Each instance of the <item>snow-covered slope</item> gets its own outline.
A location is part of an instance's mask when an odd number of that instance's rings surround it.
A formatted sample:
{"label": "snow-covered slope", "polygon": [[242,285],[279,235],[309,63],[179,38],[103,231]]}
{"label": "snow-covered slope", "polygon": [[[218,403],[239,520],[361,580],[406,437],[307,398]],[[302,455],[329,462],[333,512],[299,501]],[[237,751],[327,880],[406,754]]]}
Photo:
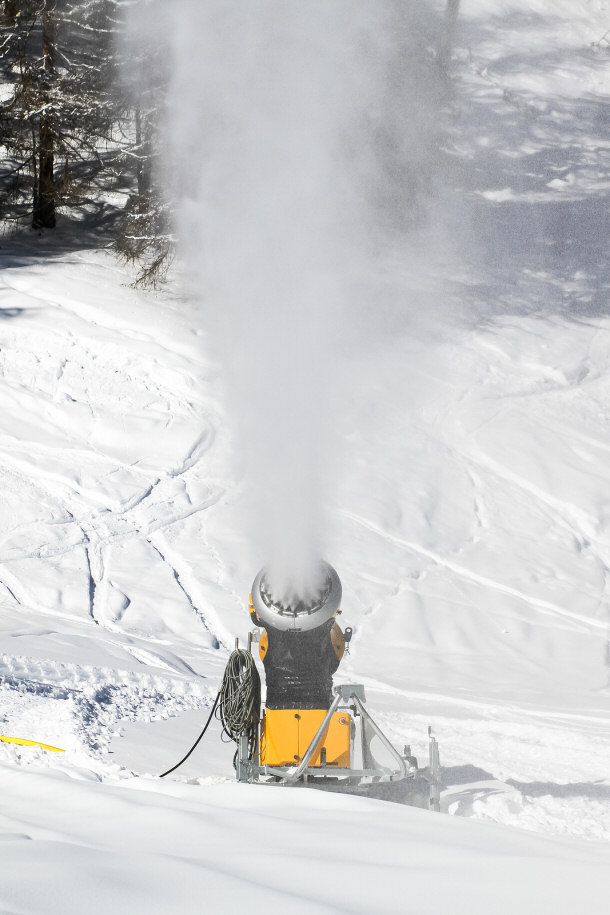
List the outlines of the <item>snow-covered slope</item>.
{"label": "snow-covered slope", "polygon": [[356,633],[339,679],[365,682],[370,706],[394,740],[424,754],[427,724],[435,726],[445,772],[444,817],[376,801],[232,785],[231,750],[212,733],[172,781],[150,778],[177,760],[197,735],[235,636],[245,637],[254,552],[236,522],[241,491],[231,467],[231,424],[222,405],[222,375],[205,343],[195,306],[172,290],[141,294],[107,252],[61,250],[61,240],[34,239],[28,248],[7,242],[0,249],[0,733],[37,739],[66,749],[64,755],[0,743],[2,913],[223,911],[281,905],[294,912],[604,912],[610,850],[610,692],[608,682],[610,531],[610,373],[607,108],[610,12],[604,2],[471,2],[464,3],[455,40],[451,177],[441,194],[448,247],[421,261],[447,276],[443,306],[429,306],[434,280],[405,269],[405,296],[431,313],[400,324],[365,353],[349,352],[359,382],[339,419],[346,444],[342,481],[333,498],[332,560],[344,583],[343,619]]}

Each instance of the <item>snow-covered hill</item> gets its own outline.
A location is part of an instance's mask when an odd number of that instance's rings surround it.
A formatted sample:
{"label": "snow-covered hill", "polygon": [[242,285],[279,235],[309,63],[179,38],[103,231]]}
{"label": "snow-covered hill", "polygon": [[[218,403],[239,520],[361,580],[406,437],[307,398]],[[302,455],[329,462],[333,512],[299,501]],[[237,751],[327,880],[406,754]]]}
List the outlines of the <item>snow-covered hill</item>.
{"label": "snow-covered hill", "polygon": [[[438,251],[438,231],[419,241],[419,255],[405,268],[404,295],[419,302],[418,319],[394,319],[386,338],[348,354],[356,381],[339,421],[346,446],[340,486],[333,495],[329,557],[344,582],[343,622],[356,632],[338,679],[365,682],[369,706],[396,742],[424,755],[428,723],[439,737],[446,786],[441,816],[378,801],[232,785],[231,750],[213,732],[170,781],[153,777],[179,758],[198,733],[235,638],[248,632],[246,602],[258,555],[238,521],[242,487],[232,468],[231,422],[223,405],[223,377],[207,345],[196,307],[173,286],[159,293],[137,292],[109,253],[41,239],[0,246],[0,732],[64,747],[64,754],[0,743],[0,912],[20,915],[249,910],[280,905],[295,913],[606,912],[610,830],[609,563],[610,559],[610,356],[607,96],[610,82],[610,7],[600,0],[472,0],[463,4],[455,40],[451,175],[438,200],[447,245]],[[443,303],[434,300],[443,274]]]}

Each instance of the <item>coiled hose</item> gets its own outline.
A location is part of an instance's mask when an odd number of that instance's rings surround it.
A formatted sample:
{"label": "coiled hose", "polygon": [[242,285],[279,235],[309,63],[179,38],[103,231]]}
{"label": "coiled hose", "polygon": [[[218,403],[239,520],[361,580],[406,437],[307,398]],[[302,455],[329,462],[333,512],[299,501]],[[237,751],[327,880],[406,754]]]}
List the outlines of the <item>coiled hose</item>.
{"label": "coiled hose", "polygon": [[220,690],[219,715],[224,731],[230,739],[236,742],[245,734],[248,738],[248,758],[252,759],[256,748],[261,702],[261,687],[260,678],[251,653],[243,649],[236,649],[231,654],[225,670]]}
{"label": "coiled hose", "polygon": [[224,672],[222,683],[204,727],[194,744],[182,759],[174,766],[161,774],[162,778],[172,773],[188,759],[204,736],[215,713],[222,723],[223,731],[230,739],[236,742],[243,735],[248,736],[248,758],[252,759],[256,749],[261,700],[261,687],[260,678],[251,653],[243,649],[235,649],[231,654]]}

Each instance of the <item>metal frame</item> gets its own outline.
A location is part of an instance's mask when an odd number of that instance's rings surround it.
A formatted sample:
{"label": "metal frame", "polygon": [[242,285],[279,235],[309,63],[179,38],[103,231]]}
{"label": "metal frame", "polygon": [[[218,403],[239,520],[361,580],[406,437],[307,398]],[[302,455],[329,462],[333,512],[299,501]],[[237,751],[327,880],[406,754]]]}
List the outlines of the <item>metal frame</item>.
{"label": "metal frame", "polygon": [[[239,782],[260,782],[264,779],[272,780],[277,784],[289,785],[306,784],[321,784],[330,780],[350,785],[373,784],[387,782],[398,782],[420,776],[429,782],[429,808],[436,811],[440,810],[440,765],[438,744],[429,727],[429,765],[419,770],[407,747],[404,756],[399,753],[382,731],[364,706],[365,698],[364,686],[360,684],[349,684],[335,687],[331,705],[298,765],[294,766],[281,766],[259,765],[258,750],[255,759],[248,759],[248,740],[246,736],[239,737],[236,764],[236,773]],[[341,707],[349,707],[356,717],[361,716],[362,768],[358,769],[332,766],[308,766],[336,710]],[[373,757],[370,750],[371,739],[376,735],[397,765],[392,769],[379,765]]]}

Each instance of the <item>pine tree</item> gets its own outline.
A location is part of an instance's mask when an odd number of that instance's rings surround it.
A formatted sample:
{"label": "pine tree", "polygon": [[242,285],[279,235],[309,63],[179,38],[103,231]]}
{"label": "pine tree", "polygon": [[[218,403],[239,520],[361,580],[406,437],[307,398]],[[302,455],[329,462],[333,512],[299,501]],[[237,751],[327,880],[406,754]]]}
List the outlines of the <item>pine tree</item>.
{"label": "pine tree", "polygon": [[0,179],[6,194],[1,218],[21,222],[29,218],[34,227],[52,228],[55,224],[57,206],[81,205],[92,183],[102,175],[110,179],[122,143],[121,126],[126,117],[125,104],[118,89],[113,41],[123,0],[24,0],[4,0],[0,22],[0,66],[2,81],[8,89],[0,106],[0,126],[6,167]]}
{"label": "pine tree", "polygon": [[135,180],[118,233],[116,249],[123,258],[140,266],[135,284],[155,287],[164,278],[173,258],[174,248],[171,208],[159,167],[160,152],[163,146],[160,130],[166,119],[164,110],[167,86],[169,81],[169,59],[156,39],[154,29],[151,34],[136,28],[138,42],[128,39],[121,44],[122,55],[129,58],[129,64],[123,66],[128,75],[127,96],[131,104],[132,122],[132,143],[125,146],[121,154],[121,163],[124,174],[132,174]]}

